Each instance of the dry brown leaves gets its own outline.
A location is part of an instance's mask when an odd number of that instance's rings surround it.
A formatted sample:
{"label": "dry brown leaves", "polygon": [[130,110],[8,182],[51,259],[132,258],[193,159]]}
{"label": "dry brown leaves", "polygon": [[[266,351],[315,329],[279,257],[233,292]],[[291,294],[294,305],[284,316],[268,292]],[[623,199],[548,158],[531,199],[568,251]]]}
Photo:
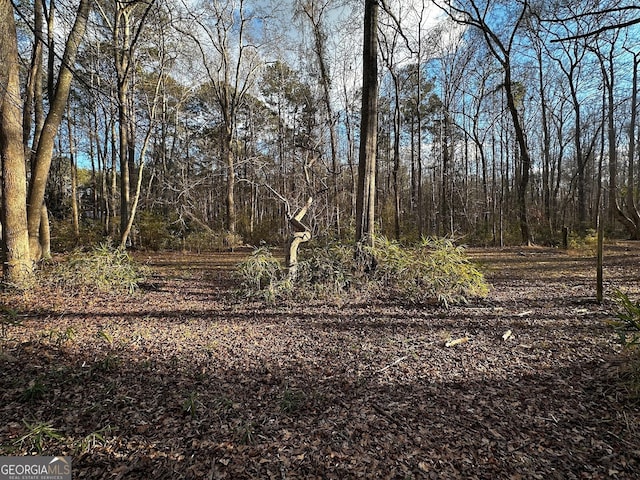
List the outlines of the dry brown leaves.
{"label": "dry brown leaves", "polygon": [[[387,303],[335,305],[325,304],[268,306],[240,301],[233,293],[235,286],[231,270],[242,254],[199,256],[171,254],[141,256],[152,268],[155,276],[133,297],[97,296],[86,298],[28,299],[29,308],[21,309],[23,327],[10,327],[3,345],[10,356],[0,362],[0,441],[3,455],[33,454],[38,450],[32,436],[20,441],[37,424],[47,423],[64,437],[57,440],[44,435],[42,454],[74,456],[74,479],[243,479],[447,478],[510,479],[550,478],[567,479],[634,478],[640,477],[640,408],[629,401],[619,380],[618,344],[604,321],[611,316],[611,306],[593,303],[594,260],[548,249],[476,250],[470,253],[482,264],[494,289],[487,300],[449,309],[419,308]],[[640,246],[626,243],[609,249],[605,273],[609,288],[631,286],[636,294]]]}

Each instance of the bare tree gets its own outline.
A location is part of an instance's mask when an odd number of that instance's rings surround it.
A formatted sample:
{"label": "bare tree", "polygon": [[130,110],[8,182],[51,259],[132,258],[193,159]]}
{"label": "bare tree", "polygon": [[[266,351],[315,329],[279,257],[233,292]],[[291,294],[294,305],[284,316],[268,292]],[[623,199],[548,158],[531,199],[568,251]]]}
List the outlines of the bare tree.
{"label": "bare tree", "polygon": [[91,4],[91,0],[80,0],[76,13],[75,21],[67,39],[59,70],[54,94],[50,99],[50,104],[37,145],[31,175],[28,198],[28,225],[30,248],[30,253],[33,259],[39,259],[42,252],[40,244],[40,227],[43,216],[43,210],[45,191],[53,154],[54,142],[64,115],[74,74],[73,69],[80,44],[84,35],[86,27]]}
{"label": "bare tree", "polygon": [[120,235],[124,235],[130,216],[131,188],[131,177],[135,166],[136,148],[136,138],[135,103],[132,98],[134,93],[134,80],[136,61],[136,53],[142,32],[146,25],[146,20],[156,0],[138,0],[130,1],[114,0],[113,4],[98,5],[102,19],[111,35],[111,45],[117,80],[118,136],[118,142],[120,177]]}
{"label": "bare tree", "polygon": [[198,27],[197,31],[188,28],[180,30],[193,40],[200,52],[208,80],[211,86],[222,117],[222,130],[221,134],[222,158],[226,168],[226,228],[231,233],[236,233],[237,223],[236,198],[235,192],[236,180],[236,151],[235,144],[238,114],[248,92],[252,86],[261,61],[257,54],[259,46],[251,41],[250,30],[255,19],[245,0],[226,2],[215,0],[209,4],[203,12],[199,13],[189,11],[189,19]]}
{"label": "bare tree", "polygon": [[380,52],[384,63],[391,77],[393,88],[392,94],[393,98],[393,163],[392,178],[394,213],[394,236],[399,242],[401,233],[400,216],[401,210],[399,178],[400,166],[400,147],[401,125],[401,104],[400,100],[401,82],[399,69],[396,64],[396,60],[399,37],[399,31],[391,25],[391,28],[384,29],[379,33]]}
{"label": "bare tree", "polygon": [[499,29],[490,23],[499,17],[492,15],[492,6],[496,6],[498,2],[481,2],[477,0],[466,0],[459,2],[451,0],[434,0],[434,3],[458,23],[476,28],[480,31],[491,54],[501,64],[503,77],[503,87],[507,101],[507,107],[510,114],[519,150],[520,163],[519,179],[517,193],[520,228],[522,242],[528,245],[531,241],[531,235],[529,226],[527,202],[527,190],[529,183],[531,164],[531,158],[523,123],[516,99],[516,84],[513,79],[512,62],[512,56],[516,46],[516,40],[525,21],[530,12],[530,0],[513,0],[513,11],[516,15],[510,15],[514,20]]}
{"label": "bare tree", "polygon": [[632,53],[632,75],[628,129],[627,133],[629,141],[627,159],[627,172],[626,193],[620,198],[618,179],[618,148],[617,144],[618,132],[615,119],[616,105],[615,93],[616,79],[616,52],[615,45],[619,32],[614,32],[613,37],[608,41],[598,38],[594,43],[593,50],[596,54],[600,63],[603,81],[606,106],[607,139],[609,163],[609,207],[610,217],[618,219],[626,229],[631,238],[640,240],[640,215],[636,206],[637,191],[635,180],[635,159],[637,116],[638,64],[640,60],[638,53]]}
{"label": "bare tree", "polygon": [[320,82],[322,89],[322,98],[324,105],[327,125],[329,130],[330,164],[331,176],[331,196],[330,201],[334,217],[336,235],[340,233],[339,183],[338,145],[337,120],[333,106],[331,97],[332,81],[328,58],[328,34],[326,30],[327,17],[332,4],[332,0],[301,0],[298,7],[310,23],[314,40],[314,49],[320,73]]}

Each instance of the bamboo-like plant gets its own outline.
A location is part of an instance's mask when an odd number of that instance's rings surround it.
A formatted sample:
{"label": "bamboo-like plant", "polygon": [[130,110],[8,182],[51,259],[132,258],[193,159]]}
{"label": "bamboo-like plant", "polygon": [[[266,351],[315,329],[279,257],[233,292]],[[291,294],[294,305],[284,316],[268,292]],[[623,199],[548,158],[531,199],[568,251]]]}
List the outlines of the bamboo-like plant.
{"label": "bamboo-like plant", "polygon": [[625,348],[634,349],[640,347],[640,300],[635,302],[630,299],[628,295],[617,289],[614,293],[615,298],[619,307],[616,313],[617,319],[609,322],[612,325],[619,336],[620,342]]}
{"label": "bamboo-like plant", "polygon": [[395,241],[378,236],[372,246],[362,246],[364,255],[354,255],[352,249],[343,245],[335,244],[305,250],[306,259],[301,260],[297,266],[295,282],[289,282],[278,260],[265,248],[258,249],[246,260],[239,265],[238,271],[242,280],[243,290],[250,296],[258,294],[270,301],[294,293],[296,298],[312,298],[366,297],[387,295],[409,303],[431,304],[436,303],[446,305],[463,302],[472,297],[485,297],[490,289],[479,269],[470,261],[463,248],[455,245],[451,240],[425,239],[417,246],[405,247]]}

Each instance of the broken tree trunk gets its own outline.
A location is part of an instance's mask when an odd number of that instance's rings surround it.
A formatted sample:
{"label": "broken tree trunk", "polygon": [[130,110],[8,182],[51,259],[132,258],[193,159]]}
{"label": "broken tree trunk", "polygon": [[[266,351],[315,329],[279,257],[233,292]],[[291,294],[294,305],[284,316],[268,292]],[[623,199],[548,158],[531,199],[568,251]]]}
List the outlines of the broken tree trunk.
{"label": "broken tree trunk", "polygon": [[288,270],[288,278],[293,281],[296,278],[298,262],[297,253],[299,245],[302,243],[308,242],[312,238],[311,229],[302,223],[303,216],[304,217],[313,201],[312,197],[309,197],[305,205],[293,216],[288,220],[293,229],[292,237],[288,243],[286,255],[286,263]]}

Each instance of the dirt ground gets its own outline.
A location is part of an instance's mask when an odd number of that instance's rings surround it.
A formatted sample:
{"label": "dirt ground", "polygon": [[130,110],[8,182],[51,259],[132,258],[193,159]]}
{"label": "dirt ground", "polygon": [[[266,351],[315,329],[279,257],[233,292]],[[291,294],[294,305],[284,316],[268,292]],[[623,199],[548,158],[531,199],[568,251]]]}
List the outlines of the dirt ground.
{"label": "dirt ground", "polygon": [[[434,479],[640,479],[640,404],[633,401],[624,383],[625,367],[617,338],[605,320],[613,318],[613,303],[596,304],[594,256],[540,248],[512,248],[503,250],[469,249],[493,287],[488,298],[452,308],[416,307],[386,301],[267,305],[239,300],[232,271],[244,253],[195,255],[168,253],[139,255],[152,272],[139,293],[129,296],[95,294],[21,299],[31,307],[18,311],[22,326],[8,326],[1,341],[4,351],[0,366],[0,455],[72,455],[74,479],[347,479],[351,478]],[[640,293],[640,243],[619,243],[607,246],[605,276],[607,294],[620,287],[636,298]],[[462,338],[469,340],[446,348],[447,341]]]}

